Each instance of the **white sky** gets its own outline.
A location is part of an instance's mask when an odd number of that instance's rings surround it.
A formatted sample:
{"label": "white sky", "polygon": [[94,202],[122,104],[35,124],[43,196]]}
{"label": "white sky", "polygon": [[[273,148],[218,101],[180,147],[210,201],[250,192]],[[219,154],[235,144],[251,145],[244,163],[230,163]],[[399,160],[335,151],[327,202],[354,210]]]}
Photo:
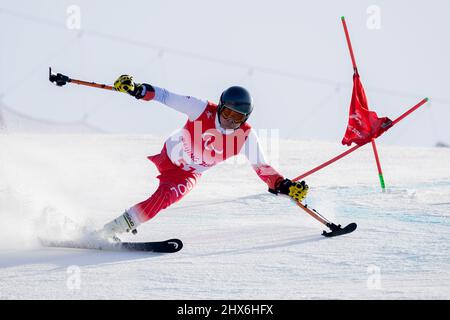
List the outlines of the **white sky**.
{"label": "white sky", "polygon": [[[8,106],[32,116],[57,121],[79,120],[86,114],[90,123],[110,132],[168,134],[184,123],[185,117],[158,104],[136,101],[126,95],[71,85],[59,89],[48,82],[48,66],[74,78],[112,84],[119,74],[128,73],[134,75],[136,81],[154,84],[178,93],[191,95],[217,102],[223,89],[235,84],[246,86],[253,94],[256,106],[250,122],[255,128],[278,129],[282,138],[341,140],[346,127],[351,91],[352,69],[340,20],[342,14],[346,17],[360,72],[371,107],[381,116],[388,116],[393,119],[426,96],[430,97],[431,103],[414,113],[380,139],[381,144],[432,146],[439,140],[450,144],[450,97],[448,76],[450,72],[450,4],[449,0],[411,1],[401,0],[379,1],[352,0],[330,1],[223,1],[189,0],[119,2],[115,1],[0,1],[0,93]],[[73,4],[80,8],[80,30],[68,29],[67,22],[71,17],[67,10]],[[379,29],[370,29],[366,23],[375,16],[367,11],[373,4],[381,10]]]}

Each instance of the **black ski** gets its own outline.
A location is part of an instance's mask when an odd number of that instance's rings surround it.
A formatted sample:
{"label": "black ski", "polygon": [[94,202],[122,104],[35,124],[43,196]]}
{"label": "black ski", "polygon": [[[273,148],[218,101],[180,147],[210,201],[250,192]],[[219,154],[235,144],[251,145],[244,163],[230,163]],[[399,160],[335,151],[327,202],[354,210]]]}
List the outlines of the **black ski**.
{"label": "black ski", "polygon": [[71,248],[100,250],[111,251],[124,251],[164,253],[173,253],[181,250],[183,246],[183,242],[178,239],[171,239],[163,241],[147,242],[111,242],[94,240],[96,241],[55,241],[41,240],[42,245],[49,247]]}
{"label": "black ski", "polygon": [[182,240],[176,239],[171,239],[163,241],[155,242],[120,242],[113,245],[119,246],[121,250],[132,251],[158,252],[159,253],[173,253],[181,250],[183,246]]}
{"label": "black ski", "polygon": [[329,232],[323,231],[322,235],[326,237],[333,237],[350,233],[356,230],[357,226],[357,224],[355,223],[351,223],[346,226],[343,228],[342,229],[341,225],[336,225],[333,223],[329,223],[327,226],[329,227],[331,231]]}

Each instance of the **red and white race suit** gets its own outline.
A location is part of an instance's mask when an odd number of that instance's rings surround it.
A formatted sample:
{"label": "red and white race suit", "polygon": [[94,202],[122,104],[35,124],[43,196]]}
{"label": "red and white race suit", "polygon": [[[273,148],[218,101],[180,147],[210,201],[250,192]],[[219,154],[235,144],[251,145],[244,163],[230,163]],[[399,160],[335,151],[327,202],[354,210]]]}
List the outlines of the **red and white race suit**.
{"label": "red and white race suit", "polygon": [[183,198],[196,184],[204,171],[229,158],[243,153],[250,162],[256,173],[271,189],[275,189],[276,184],[284,178],[266,162],[256,134],[250,125],[246,122],[235,130],[225,130],[219,125],[218,105],[207,101],[203,101],[193,97],[174,94],[165,89],[153,86],[155,92],[147,92],[144,96],[144,100],[154,100],[164,104],[169,107],[187,115],[188,119],[184,127],[174,133],[166,140],[160,153],[148,157],[156,166],[160,173],[157,177],[160,181],[157,190],[146,200],[135,205],[127,211],[138,223],[142,223],[154,217],[158,212]]}

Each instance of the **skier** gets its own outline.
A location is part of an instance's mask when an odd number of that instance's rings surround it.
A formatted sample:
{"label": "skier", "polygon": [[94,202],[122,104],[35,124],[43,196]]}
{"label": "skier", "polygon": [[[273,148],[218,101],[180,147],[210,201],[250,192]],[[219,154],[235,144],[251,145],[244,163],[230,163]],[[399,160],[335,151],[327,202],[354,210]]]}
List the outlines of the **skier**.
{"label": "skier", "polygon": [[157,213],[183,198],[197,183],[203,172],[226,159],[241,153],[246,155],[257,174],[268,186],[270,192],[276,194],[284,194],[300,202],[307,196],[308,188],[304,181],[294,182],[282,176],[266,162],[256,134],[247,121],[253,109],[252,97],[246,89],[238,86],[230,87],[222,93],[218,105],[189,96],[184,96],[172,93],[165,89],[145,83],[135,83],[131,75],[122,75],[113,83],[116,90],[146,101],[157,101],[187,115],[188,119],[184,127],[175,133],[166,140],[160,153],[148,157],[156,166],[159,172],[159,187],[149,198],[133,206],[127,210],[119,217],[104,225],[101,232],[104,237],[110,239],[116,239],[118,234],[129,232],[135,233],[138,226],[154,217]]}

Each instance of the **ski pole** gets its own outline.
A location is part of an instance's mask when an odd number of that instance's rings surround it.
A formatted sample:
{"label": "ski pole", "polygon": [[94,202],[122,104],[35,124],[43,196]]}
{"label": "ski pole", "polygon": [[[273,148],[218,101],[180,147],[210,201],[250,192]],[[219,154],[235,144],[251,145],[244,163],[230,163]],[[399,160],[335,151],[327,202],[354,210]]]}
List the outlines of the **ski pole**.
{"label": "ski pole", "polygon": [[[356,62],[353,49],[350,38],[344,15],[343,17],[342,15],[341,19],[343,26],[351,58],[354,71],[355,74],[358,74],[358,71]],[[379,177],[381,186],[383,193],[385,190],[385,185],[384,178],[378,153],[375,141],[375,139],[372,139],[371,143],[375,158]]]}
{"label": "ski pole", "polygon": [[80,85],[109,90],[114,91],[116,91],[114,87],[109,85],[104,84],[100,84],[93,82],[84,81],[82,80],[72,79],[69,77],[60,73],[54,74],[52,74],[52,71],[50,66],[49,69],[49,81],[54,83],[58,86],[62,86],[68,83],[74,83]]}
{"label": "ski pole", "polygon": [[326,237],[332,237],[349,233],[354,231],[357,227],[357,223],[351,223],[343,228],[339,225],[335,224],[322,215],[316,210],[311,208],[311,209],[306,205],[302,204],[302,203],[292,199],[290,199],[294,202],[302,209],[312,217],[324,225],[332,231],[329,232],[323,231],[322,235]]}
{"label": "ski pole", "polygon": [[295,203],[307,213],[312,217],[321,223],[328,227],[331,222],[327,219],[321,215],[314,209],[310,209],[307,205],[303,205],[303,204],[299,202],[294,200]]}
{"label": "ski pole", "polygon": [[[368,143],[367,141],[366,143],[361,145],[357,145],[349,149],[341,154],[322,164],[299,176],[291,180],[293,181],[297,181],[304,178],[309,175],[320,170],[321,169],[329,165],[351,153]],[[392,122],[390,126],[386,131],[390,129],[399,122],[416,110],[424,104],[429,101],[429,98],[425,98],[422,100],[417,104],[405,112],[400,116],[393,121]]]}

